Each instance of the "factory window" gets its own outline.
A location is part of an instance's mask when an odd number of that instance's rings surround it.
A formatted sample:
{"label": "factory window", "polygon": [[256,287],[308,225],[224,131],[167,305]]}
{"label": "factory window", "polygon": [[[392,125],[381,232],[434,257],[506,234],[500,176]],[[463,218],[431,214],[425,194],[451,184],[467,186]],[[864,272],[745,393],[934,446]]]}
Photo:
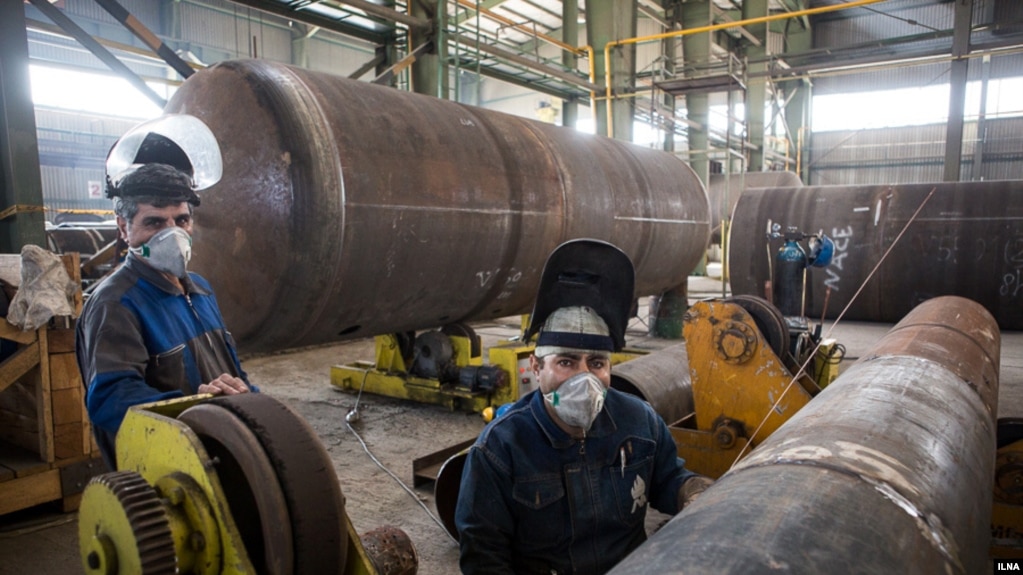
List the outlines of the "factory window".
{"label": "factory window", "polygon": [[[948,121],[949,95],[949,85],[944,84],[915,88],[814,96],[813,101],[812,129],[818,131],[853,130],[944,123]],[[993,118],[1023,115],[1023,98],[1018,97],[1023,89],[1023,77],[996,79],[989,81],[985,114],[987,118]],[[967,87],[965,113],[967,121],[976,120],[980,112],[981,82],[970,82]]]}
{"label": "factory window", "polygon": [[[135,119],[148,119],[160,115],[162,109],[122,78],[108,73],[93,73],[52,68],[46,66],[30,65],[30,76],[33,104],[41,106]],[[165,84],[148,82],[149,87],[164,99],[169,98],[175,89]]]}

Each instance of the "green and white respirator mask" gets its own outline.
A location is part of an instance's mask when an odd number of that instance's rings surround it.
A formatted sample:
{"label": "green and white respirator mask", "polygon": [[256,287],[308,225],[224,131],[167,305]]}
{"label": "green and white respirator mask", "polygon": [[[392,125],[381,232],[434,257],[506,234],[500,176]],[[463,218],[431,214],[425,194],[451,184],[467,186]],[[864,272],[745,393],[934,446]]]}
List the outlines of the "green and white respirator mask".
{"label": "green and white respirator mask", "polygon": [[183,229],[179,227],[169,227],[152,236],[149,241],[135,248],[130,248],[130,251],[156,269],[170,274],[178,278],[184,277],[187,272],[187,265],[191,257],[191,236]]}
{"label": "green and white respirator mask", "polygon": [[551,405],[558,417],[568,425],[588,431],[604,405],[607,390],[599,378],[589,372],[583,372],[573,376],[566,380],[555,390],[544,395],[546,402]]}

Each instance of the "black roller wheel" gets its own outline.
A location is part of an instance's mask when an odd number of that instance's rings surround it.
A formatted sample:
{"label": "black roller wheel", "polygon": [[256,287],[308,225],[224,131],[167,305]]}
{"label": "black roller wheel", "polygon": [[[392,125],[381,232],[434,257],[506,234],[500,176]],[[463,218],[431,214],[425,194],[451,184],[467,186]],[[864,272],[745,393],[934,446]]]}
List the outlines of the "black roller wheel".
{"label": "black roller wheel", "polygon": [[198,435],[210,457],[218,462],[215,468],[225,493],[229,509],[242,538],[249,558],[258,573],[290,574],[294,572],[295,559],[289,511],[285,496],[278,482],[266,479],[276,477],[276,472],[259,439],[238,416],[220,406],[209,403],[202,403],[184,411],[178,418]]}
{"label": "black roller wheel", "polygon": [[[344,574],[348,543],[348,535],[345,517],[344,500],[331,459],[308,423],[284,404],[264,394],[242,394],[212,399],[203,405],[225,410],[234,416],[256,437],[273,469],[277,484],[287,504],[294,561],[293,572],[299,575]],[[248,459],[260,459],[260,455],[232,452],[232,456],[243,469],[254,469],[257,464],[249,465]],[[273,482],[273,478],[262,478],[250,482],[254,493]]]}
{"label": "black roller wheel", "polygon": [[468,451],[466,450],[454,455],[444,462],[438,472],[434,488],[435,501],[439,517],[449,534],[457,541],[459,536],[455,523],[455,512],[461,484],[462,473],[467,459]]}

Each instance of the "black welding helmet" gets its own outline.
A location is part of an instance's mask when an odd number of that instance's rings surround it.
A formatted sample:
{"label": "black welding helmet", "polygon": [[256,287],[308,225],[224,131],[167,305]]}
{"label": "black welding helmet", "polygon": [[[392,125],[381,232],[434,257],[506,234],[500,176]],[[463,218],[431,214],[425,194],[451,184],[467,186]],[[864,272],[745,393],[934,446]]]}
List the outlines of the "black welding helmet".
{"label": "black welding helmet", "polygon": [[[541,330],[550,315],[559,309],[569,307],[590,307],[607,324],[613,352],[624,348],[625,331],[634,300],[634,268],[629,256],[613,244],[593,239],[578,239],[563,243],[550,254],[543,270],[537,297],[527,330],[523,339],[527,341]],[[558,345],[553,342],[544,342],[549,345]]]}
{"label": "black welding helmet", "polygon": [[[118,196],[157,197],[186,201],[199,206],[199,198],[195,192],[208,188],[220,180],[223,170],[221,153],[216,138],[208,126],[196,117],[186,114],[168,114],[134,127],[117,140],[108,154],[106,162],[107,196],[111,198]],[[131,176],[151,164],[160,164],[172,167],[189,178],[186,185],[170,183],[164,188],[154,189],[151,183],[146,186],[133,186]]]}

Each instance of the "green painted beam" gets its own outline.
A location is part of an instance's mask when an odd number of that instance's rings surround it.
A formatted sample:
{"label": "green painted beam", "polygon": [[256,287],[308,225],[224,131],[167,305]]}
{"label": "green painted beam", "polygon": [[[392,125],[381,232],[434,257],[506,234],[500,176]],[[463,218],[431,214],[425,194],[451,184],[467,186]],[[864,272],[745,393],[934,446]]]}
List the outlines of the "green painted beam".
{"label": "green painted beam", "polygon": [[[455,18],[455,25],[459,25],[470,19],[475,18],[476,14],[476,10],[471,9],[467,7],[464,7],[468,12]],[[479,7],[485,10],[490,10],[504,3],[507,0],[485,0],[479,3]]]}
{"label": "green painted beam", "polygon": [[42,191],[34,108],[30,89],[28,48],[24,4],[23,0],[0,0],[0,101],[4,110],[0,117],[0,206],[0,210],[12,211],[0,220],[0,253],[20,253],[22,247],[29,244],[46,247]]}

